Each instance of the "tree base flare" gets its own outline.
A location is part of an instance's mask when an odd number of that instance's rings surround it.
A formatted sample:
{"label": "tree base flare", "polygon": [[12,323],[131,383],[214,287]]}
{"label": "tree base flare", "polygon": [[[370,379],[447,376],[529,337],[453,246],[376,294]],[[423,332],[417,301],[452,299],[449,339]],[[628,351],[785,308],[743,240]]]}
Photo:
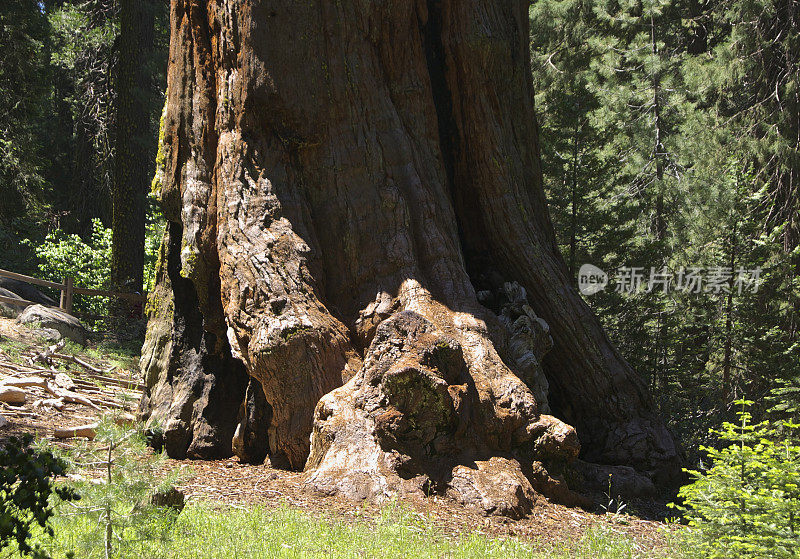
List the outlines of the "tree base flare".
{"label": "tree base flare", "polygon": [[[489,342],[482,366],[474,360],[475,351],[465,353],[456,329],[450,336],[418,313],[404,310],[381,322],[367,351],[363,368],[347,384],[322,397],[315,411],[310,454],[306,469],[306,483],[321,492],[381,503],[396,497],[419,498],[433,494],[446,494],[457,501],[480,509],[485,513],[519,517],[529,513],[537,499],[537,491],[524,472],[532,470],[535,459],[556,464],[568,464],[577,457],[580,447],[574,429],[553,417],[539,414],[530,392],[514,374],[492,358]],[[580,499],[570,491],[549,492],[549,486],[540,484],[546,496],[577,503]],[[540,472],[537,482],[546,471],[537,460]]]}
{"label": "tree base flare", "polygon": [[195,2],[172,0],[172,42],[163,140],[164,170],[160,197],[170,226],[165,266],[150,304],[150,323],[142,367],[147,376],[142,415],[163,427],[167,451],[173,456],[209,457],[236,454],[244,461],[259,461],[266,453],[274,466],[305,470],[306,482],[320,491],[379,501],[398,495],[446,494],[493,514],[523,515],[542,493],[564,502],[581,503],[564,481],[579,452],[601,463],[629,465],[645,471],[675,468],[676,451],[640,379],[613,347],[575,287],[558,252],[542,189],[529,61],[528,2],[469,1],[352,3],[310,2],[274,6],[261,0]]}

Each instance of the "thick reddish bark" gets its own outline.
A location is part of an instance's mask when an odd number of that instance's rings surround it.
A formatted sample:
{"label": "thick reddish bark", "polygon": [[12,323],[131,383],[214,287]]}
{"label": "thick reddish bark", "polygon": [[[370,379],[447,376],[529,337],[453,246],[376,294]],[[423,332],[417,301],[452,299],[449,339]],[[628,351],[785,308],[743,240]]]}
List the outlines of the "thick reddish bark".
{"label": "thick reddish bark", "polygon": [[[380,500],[389,495],[440,491],[494,513],[521,514],[532,506],[537,491],[578,503],[559,476],[580,451],[592,461],[630,465],[653,474],[674,474],[678,455],[641,382],[609,342],[598,322],[572,287],[556,246],[542,189],[528,58],[527,3],[470,0],[363,3],[172,0],[173,30],[164,139],[167,159],[163,196],[166,215],[182,238],[167,251],[195,292],[204,330],[218,342],[204,351],[239,363],[263,388],[264,402],[246,395],[235,367],[218,371],[216,381],[236,385],[242,406],[232,411],[223,399],[201,398],[194,404],[239,421],[233,448],[250,460],[266,438],[273,462],[307,470],[307,481],[318,489]],[[148,384],[143,413],[168,425],[175,413],[161,401],[182,377],[167,373],[185,352],[177,314],[154,310],[146,345]],[[178,283],[163,283],[154,299],[178,295]],[[172,424],[187,433],[191,448],[192,420]],[[230,442],[206,448],[208,454],[230,450]],[[576,431],[547,412],[576,425]]]}

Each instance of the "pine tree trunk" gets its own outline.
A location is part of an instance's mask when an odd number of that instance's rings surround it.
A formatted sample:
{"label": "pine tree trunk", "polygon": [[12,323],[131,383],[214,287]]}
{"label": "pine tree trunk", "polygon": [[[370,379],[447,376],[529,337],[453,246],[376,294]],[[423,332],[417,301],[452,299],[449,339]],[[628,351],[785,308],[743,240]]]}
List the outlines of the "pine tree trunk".
{"label": "pine tree trunk", "polygon": [[[446,493],[494,513],[523,514],[542,492],[568,502],[581,502],[560,476],[580,451],[587,460],[632,466],[665,479],[675,474],[678,460],[674,442],[655,412],[645,387],[609,341],[592,313],[573,288],[556,244],[542,188],[529,62],[527,2],[454,1],[306,3],[249,0],[212,2],[173,0],[168,102],[164,128],[165,169],[162,200],[170,225],[143,358],[147,382],[142,415],[164,425],[169,454],[208,456],[232,451],[252,460],[265,441],[273,464],[306,469],[308,483],[323,491],[379,500],[393,494]],[[188,343],[189,319],[202,323],[206,343]],[[184,288],[196,297],[196,313],[177,310]],[[262,394],[245,387],[242,372],[261,383]],[[212,427],[216,437],[197,438]]]}
{"label": "pine tree trunk", "polygon": [[152,171],[150,164],[149,123],[146,117],[149,109],[149,78],[146,68],[149,53],[153,45],[154,27],[153,13],[148,0],[120,0],[119,60],[116,81],[116,130],[114,174],[112,193],[112,283],[117,290],[141,293],[143,287],[145,221],[145,198]]}

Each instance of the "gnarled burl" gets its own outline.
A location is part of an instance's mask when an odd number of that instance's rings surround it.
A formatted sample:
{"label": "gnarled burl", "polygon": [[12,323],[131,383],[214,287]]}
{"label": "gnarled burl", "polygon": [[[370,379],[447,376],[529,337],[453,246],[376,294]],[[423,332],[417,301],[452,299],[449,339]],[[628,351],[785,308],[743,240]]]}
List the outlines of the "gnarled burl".
{"label": "gnarled burl", "polygon": [[399,494],[443,493],[488,512],[523,515],[541,494],[579,503],[560,474],[579,454],[585,462],[631,466],[663,483],[677,470],[677,452],[642,383],[611,344],[592,313],[573,288],[555,244],[541,183],[528,51],[528,2],[487,0],[304,2],[256,0],[172,0],[172,32],[160,195],[169,222],[157,288],[150,301],[150,323],[142,361],[148,380],[141,413],[163,428],[167,451],[174,456],[208,457],[236,453],[243,459],[306,470],[306,481],[318,490],[377,500]]}

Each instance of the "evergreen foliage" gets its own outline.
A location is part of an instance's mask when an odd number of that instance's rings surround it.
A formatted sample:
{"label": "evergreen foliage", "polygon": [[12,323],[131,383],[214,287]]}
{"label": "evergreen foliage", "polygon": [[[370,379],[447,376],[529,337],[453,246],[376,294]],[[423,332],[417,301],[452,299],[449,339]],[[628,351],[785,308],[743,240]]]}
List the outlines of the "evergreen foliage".
{"label": "evergreen foliage", "polygon": [[2,102],[0,109],[0,196],[3,202],[0,206],[0,231],[12,229],[15,225],[13,218],[26,213],[41,211],[45,207],[47,186],[43,176],[44,156],[44,137],[50,132],[46,116],[49,94],[48,86],[49,68],[47,50],[50,29],[46,16],[35,1],[27,0],[6,0],[0,7],[0,52],[4,53],[0,67],[0,98]]}
{"label": "evergreen foliage", "polygon": [[[67,456],[76,474],[72,486],[81,496],[80,503],[63,507],[59,512],[61,517],[77,517],[89,527],[74,534],[69,550],[79,557],[131,557],[144,548],[146,543],[157,542],[169,537],[171,528],[181,508],[155,505],[152,496],[160,492],[165,493],[173,487],[177,474],[159,475],[164,463],[164,455],[155,455],[147,448],[143,429],[138,425],[123,426],[111,416],[107,416],[98,424],[96,442],[76,448]],[[100,480],[84,476],[79,472],[96,470],[98,466],[103,470],[103,476]]]}
{"label": "evergreen foliage", "polygon": [[[559,242],[574,277],[583,263],[595,264],[613,276],[622,267],[641,267],[645,282],[634,294],[608,289],[586,298],[623,354],[646,381],[695,464],[701,455],[699,445],[711,443],[707,429],[733,417],[732,401],[744,397],[754,400],[753,414],[761,417],[771,405],[766,397],[773,388],[800,383],[798,324],[800,312],[797,187],[800,174],[800,123],[797,106],[800,93],[797,3],[790,0],[725,0],[701,3],[694,0],[541,0],[530,6],[531,43],[540,127],[544,177]],[[731,269],[730,290],[687,292],[674,283],[690,267]],[[646,289],[650,269],[665,270],[674,278],[671,289]],[[741,291],[734,284],[739,269],[760,271],[758,286],[748,285]]]}
{"label": "evergreen foliage", "polygon": [[[0,3],[0,106],[0,242],[0,266],[19,272],[35,272],[30,263],[34,255],[21,241],[27,238],[39,243],[47,234],[58,230],[79,235],[87,242],[91,241],[94,218],[99,218],[105,227],[111,224],[111,188],[113,183],[115,122],[115,77],[118,65],[119,10],[117,0],[10,0]],[[149,165],[154,171],[160,109],[163,105],[168,35],[168,2],[152,2],[156,47],[145,68],[150,83],[146,92],[151,108],[142,118],[147,122],[152,154]]]}
{"label": "evergreen foliage", "polygon": [[50,521],[54,513],[50,497],[55,496],[66,502],[77,500],[77,495],[72,488],[54,484],[53,477],[65,474],[66,463],[46,450],[38,451],[32,447],[33,439],[32,435],[27,434],[20,438],[12,437],[0,447],[0,551],[10,546],[24,556],[30,556],[36,559],[47,559],[48,555],[37,545],[33,542],[34,528],[37,526],[50,536],[54,536]]}
{"label": "evergreen foliage", "polygon": [[[713,431],[722,447],[704,447],[713,466],[707,471],[689,471],[695,482],[683,487],[678,494],[684,503],[676,508],[684,512],[690,527],[686,534],[690,542],[691,556],[707,558],[770,557],[796,557],[800,548],[800,447],[792,434],[800,425],[784,421],[782,432],[767,422],[753,423],[751,414],[744,410],[739,412],[739,424],[724,422],[722,428]],[[744,400],[735,402],[744,407],[753,402]]]}

